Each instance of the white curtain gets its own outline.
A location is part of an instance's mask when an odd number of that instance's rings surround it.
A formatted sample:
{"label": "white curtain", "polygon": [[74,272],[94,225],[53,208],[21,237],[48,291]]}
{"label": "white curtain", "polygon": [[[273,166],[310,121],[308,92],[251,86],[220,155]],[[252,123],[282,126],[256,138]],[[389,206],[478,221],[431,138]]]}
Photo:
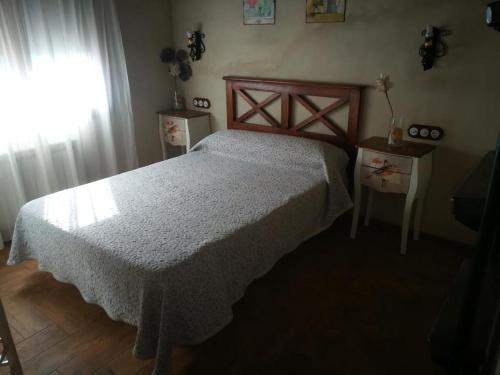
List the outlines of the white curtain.
{"label": "white curtain", "polygon": [[0,0],[0,232],[6,240],[10,239],[19,208],[27,201],[53,192],[135,168],[137,163],[129,87],[121,35],[113,0]]}

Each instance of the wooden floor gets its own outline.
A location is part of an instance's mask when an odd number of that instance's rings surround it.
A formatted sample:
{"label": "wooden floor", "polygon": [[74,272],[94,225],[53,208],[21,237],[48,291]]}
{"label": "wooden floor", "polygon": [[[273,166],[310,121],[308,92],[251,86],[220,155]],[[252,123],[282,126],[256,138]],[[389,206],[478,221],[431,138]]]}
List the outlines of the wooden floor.
{"label": "wooden floor", "polygon": [[[152,368],[150,361],[139,361],[133,357],[132,350],[136,329],[126,324],[112,321],[99,306],[85,303],[75,287],[58,282],[47,273],[38,272],[36,262],[30,261],[11,267],[3,266],[0,270],[0,296],[5,308],[13,336],[25,374],[86,374],[98,371],[103,374],[149,374]],[[7,251],[2,251],[2,265],[5,264]]]}
{"label": "wooden floor", "polygon": [[[174,371],[178,375],[213,374],[248,375],[323,374],[442,374],[429,360],[426,337],[462,259],[470,249],[450,242],[425,237],[418,242],[410,242],[407,257],[398,255],[398,228],[375,224],[368,228],[361,228],[358,240],[348,239],[348,219],[343,219],[332,228],[302,245],[299,249],[282,259],[269,274],[253,283],[242,300],[234,306],[234,321],[218,334],[198,347],[177,348],[174,353]],[[0,291],[25,374],[150,374],[153,363],[134,359],[131,353],[136,331],[134,327],[110,320],[101,308],[84,302],[76,288],[53,279],[50,274],[37,271],[37,264],[32,261],[13,266],[4,266],[8,251],[1,251]]]}

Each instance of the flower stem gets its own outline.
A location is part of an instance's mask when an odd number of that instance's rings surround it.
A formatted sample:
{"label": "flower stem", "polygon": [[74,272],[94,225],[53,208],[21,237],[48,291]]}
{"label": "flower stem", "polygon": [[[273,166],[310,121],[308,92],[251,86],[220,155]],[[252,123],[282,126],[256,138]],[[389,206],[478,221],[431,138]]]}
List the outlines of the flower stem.
{"label": "flower stem", "polygon": [[389,105],[391,113],[391,116],[394,117],[393,107],[392,106],[391,102],[389,98],[388,92],[386,90],[385,92],[385,96],[386,94],[387,101]]}

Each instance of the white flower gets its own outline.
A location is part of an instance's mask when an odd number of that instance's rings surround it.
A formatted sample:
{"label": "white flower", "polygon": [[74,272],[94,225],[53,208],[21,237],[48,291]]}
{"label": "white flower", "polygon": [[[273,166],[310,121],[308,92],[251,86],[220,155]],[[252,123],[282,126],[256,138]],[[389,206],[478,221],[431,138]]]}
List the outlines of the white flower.
{"label": "white flower", "polygon": [[169,70],[170,75],[174,77],[175,77],[179,76],[180,72],[180,68],[179,64],[175,63],[177,64],[172,64]]}
{"label": "white flower", "polygon": [[389,75],[382,73],[381,72],[379,76],[376,80],[376,85],[377,91],[387,93],[393,86],[391,81]]}
{"label": "white flower", "polygon": [[389,75],[383,73],[382,72],[376,80],[376,88],[378,92],[384,93],[388,103],[392,117],[394,117],[394,113],[392,105],[389,97],[388,92],[393,86],[391,81]]}

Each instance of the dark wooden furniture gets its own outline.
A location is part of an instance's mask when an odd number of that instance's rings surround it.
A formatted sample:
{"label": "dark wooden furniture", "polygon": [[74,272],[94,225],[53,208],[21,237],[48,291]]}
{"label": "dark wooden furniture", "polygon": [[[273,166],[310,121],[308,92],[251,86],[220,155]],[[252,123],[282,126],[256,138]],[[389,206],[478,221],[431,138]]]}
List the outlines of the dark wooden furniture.
{"label": "dark wooden furniture", "polygon": [[198,111],[194,110],[163,110],[156,113],[159,115],[164,115],[173,117],[186,118],[192,118],[206,116],[211,114],[207,112]]}
{"label": "dark wooden furniture", "polygon": [[479,229],[481,217],[483,212],[486,199],[486,195],[490,178],[492,172],[495,152],[490,150],[482,159],[478,165],[461,185],[452,197],[453,207],[453,212],[455,219],[475,231]]}
{"label": "dark wooden furniture", "polygon": [[[226,82],[227,114],[227,129],[235,129],[248,130],[303,137],[329,142],[343,148],[353,156],[358,140],[358,135],[360,108],[362,85],[326,83],[321,83],[289,80],[245,78],[229,76],[223,78]],[[347,130],[343,130],[340,126],[325,116],[345,106],[349,106]],[[312,115],[298,123],[294,123],[292,116],[292,107],[295,103],[302,106]],[[311,96],[337,98],[335,102],[321,109],[306,97]],[[265,108],[277,100],[281,100],[281,121],[276,120]],[[328,134],[306,131],[307,128],[318,121],[329,130]],[[237,96],[242,98],[251,108],[241,115],[237,115]],[[258,103],[247,91],[249,90],[264,92],[268,92],[270,96]],[[256,114],[261,115],[269,125],[260,125],[245,122]]]}
{"label": "dark wooden furniture", "polygon": [[406,156],[419,158],[431,152],[435,149],[435,146],[423,143],[419,143],[407,141],[403,141],[401,146],[392,146],[387,144],[387,138],[381,137],[371,137],[359,143],[359,146],[368,149],[396,155]]}
{"label": "dark wooden furniture", "polygon": [[489,181],[483,209],[475,251],[471,258],[464,261],[454,286],[451,291],[440,312],[429,338],[431,353],[433,360],[445,368],[448,374],[471,374],[498,375],[498,353],[500,353],[500,280],[499,276],[500,272],[500,196],[498,192],[500,188],[500,135],[497,139],[496,151],[493,157]]}

